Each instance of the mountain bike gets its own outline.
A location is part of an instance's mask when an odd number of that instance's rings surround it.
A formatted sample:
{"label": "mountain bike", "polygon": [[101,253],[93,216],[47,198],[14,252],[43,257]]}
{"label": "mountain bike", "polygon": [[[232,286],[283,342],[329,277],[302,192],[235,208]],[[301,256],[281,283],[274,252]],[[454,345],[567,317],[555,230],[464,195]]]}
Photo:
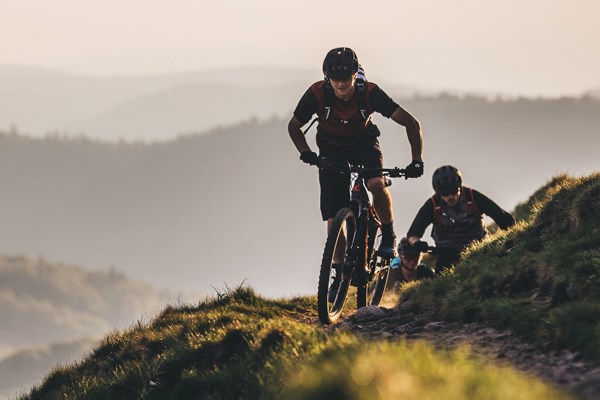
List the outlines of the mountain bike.
{"label": "mountain bike", "polygon": [[318,287],[318,312],[320,321],[325,324],[330,324],[336,321],[340,316],[351,285],[357,287],[357,308],[369,305],[378,305],[383,295],[389,274],[392,254],[382,254],[377,250],[381,241],[381,223],[371,202],[366,185],[366,177],[375,174],[383,176],[387,187],[391,185],[391,178],[404,177],[404,169],[394,168],[370,168],[320,157],[317,167],[324,169],[331,169],[343,174],[351,175],[350,207],[343,208],[337,212],[327,238],[321,263]]}

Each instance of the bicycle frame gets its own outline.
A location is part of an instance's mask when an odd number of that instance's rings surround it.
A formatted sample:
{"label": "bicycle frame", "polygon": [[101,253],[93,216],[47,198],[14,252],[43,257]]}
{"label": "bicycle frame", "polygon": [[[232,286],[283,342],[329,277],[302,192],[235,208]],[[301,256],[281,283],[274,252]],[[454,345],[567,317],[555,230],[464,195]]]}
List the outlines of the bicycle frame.
{"label": "bicycle frame", "polygon": [[[373,222],[377,227],[381,225],[370,199],[364,175],[369,172],[375,172],[380,173],[385,181],[387,186],[391,186],[391,180],[386,176],[401,177],[405,171],[398,168],[367,168],[355,165],[353,166],[346,162],[338,162],[328,159],[321,159],[321,163],[320,168],[329,168],[337,171],[341,173],[349,173],[351,177],[350,206],[356,217],[357,223],[356,228],[352,236],[347,238],[349,245],[348,257],[351,262],[343,271],[346,278],[353,270],[368,272],[368,265],[372,257],[374,238],[370,231],[370,222]],[[357,241],[358,238],[364,238],[364,240]]]}
{"label": "bicycle frame", "polygon": [[[381,256],[375,254],[376,239],[380,234],[381,226],[367,189],[366,180],[368,176],[383,176],[388,187],[392,182],[387,177],[404,177],[404,170],[397,168],[366,168],[362,166],[351,165],[347,162],[337,162],[321,158],[318,167],[330,169],[350,175],[351,189],[349,194],[350,206],[340,209],[336,214],[328,234],[320,269],[317,302],[320,320],[324,323],[332,323],[340,317],[350,285],[357,287],[357,306],[361,307],[368,304],[378,304],[385,289],[388,273],[382,270],[389,267],[389,255]],[[334,270],[334,264],[343,265],[341,270]],[[334,263],[336,257],[341,259]]]}
{"label": "bicycle frame", "polygon": [[[368,264],[372,254],[374,238],[373,238],[369,228],[369,222],[373,221],[377,226],[381,225],[378,219],[370,200],[364,177],[359,172],[354,177],[350,196],[351,208],[355,213],[357,221],[357,227],[352,238],[348,241],[351,245],[349,253],[349,259],[354,262],[349,267],[350,271],[344,271],[349,274],[354,270],[367,272],[368,268]],[[364,242],[356,239],[364,237]]]}

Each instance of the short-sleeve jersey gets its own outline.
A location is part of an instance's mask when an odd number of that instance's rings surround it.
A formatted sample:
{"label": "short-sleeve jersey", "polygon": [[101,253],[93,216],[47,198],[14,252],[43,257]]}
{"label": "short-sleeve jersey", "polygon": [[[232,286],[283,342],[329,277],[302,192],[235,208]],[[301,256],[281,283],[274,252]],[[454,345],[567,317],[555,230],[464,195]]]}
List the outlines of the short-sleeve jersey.
{"label": "short-sleeve jersey", "polygon": [[325,119],[325,81],[317,81],[307,90],[299,102],[294,112],[294,116],[303,124],[309,122],[313,115],[317,114],[319,123],[318,134],[321,140],[330,145],[339,146],[354,144],[364,135],[368,132],[371,122],[369,117],[373,112],[377,112],[389,118],[399,106],[377,85],[366,81],[366,109],[367,119],[363,118],[359,105],[356,90],[353,97],[347,101],[341,100],[334,95],[329,117]]}

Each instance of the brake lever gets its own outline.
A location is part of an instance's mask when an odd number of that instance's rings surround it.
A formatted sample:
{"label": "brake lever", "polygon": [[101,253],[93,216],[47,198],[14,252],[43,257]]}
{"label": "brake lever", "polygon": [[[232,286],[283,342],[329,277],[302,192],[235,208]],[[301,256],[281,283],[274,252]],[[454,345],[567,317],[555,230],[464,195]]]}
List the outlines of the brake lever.
{"label": "brake lever", "polygon": [[405,175],[404,174],[405,171],[406,170],[395,167],[391,172],[390,170],[389,176],[395,178],[401,177]]}

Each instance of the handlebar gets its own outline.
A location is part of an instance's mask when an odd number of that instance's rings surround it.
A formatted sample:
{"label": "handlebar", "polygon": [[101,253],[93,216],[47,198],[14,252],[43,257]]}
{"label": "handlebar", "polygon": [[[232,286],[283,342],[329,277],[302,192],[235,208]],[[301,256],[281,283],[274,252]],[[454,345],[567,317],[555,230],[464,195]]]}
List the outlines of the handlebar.
{"label": "handlebar", "polygon": [[373,173],[380,174],[394,178],[405,177],[405,170],[397,167],[391,168],[378,168],[366,167],[359,165],[353,165],[346,161],[340,161],[334,160],[324,157],[319,157],[316,166],[320,169],[329,169],[337,171],[341,173],[355,173],[362,175]]}

